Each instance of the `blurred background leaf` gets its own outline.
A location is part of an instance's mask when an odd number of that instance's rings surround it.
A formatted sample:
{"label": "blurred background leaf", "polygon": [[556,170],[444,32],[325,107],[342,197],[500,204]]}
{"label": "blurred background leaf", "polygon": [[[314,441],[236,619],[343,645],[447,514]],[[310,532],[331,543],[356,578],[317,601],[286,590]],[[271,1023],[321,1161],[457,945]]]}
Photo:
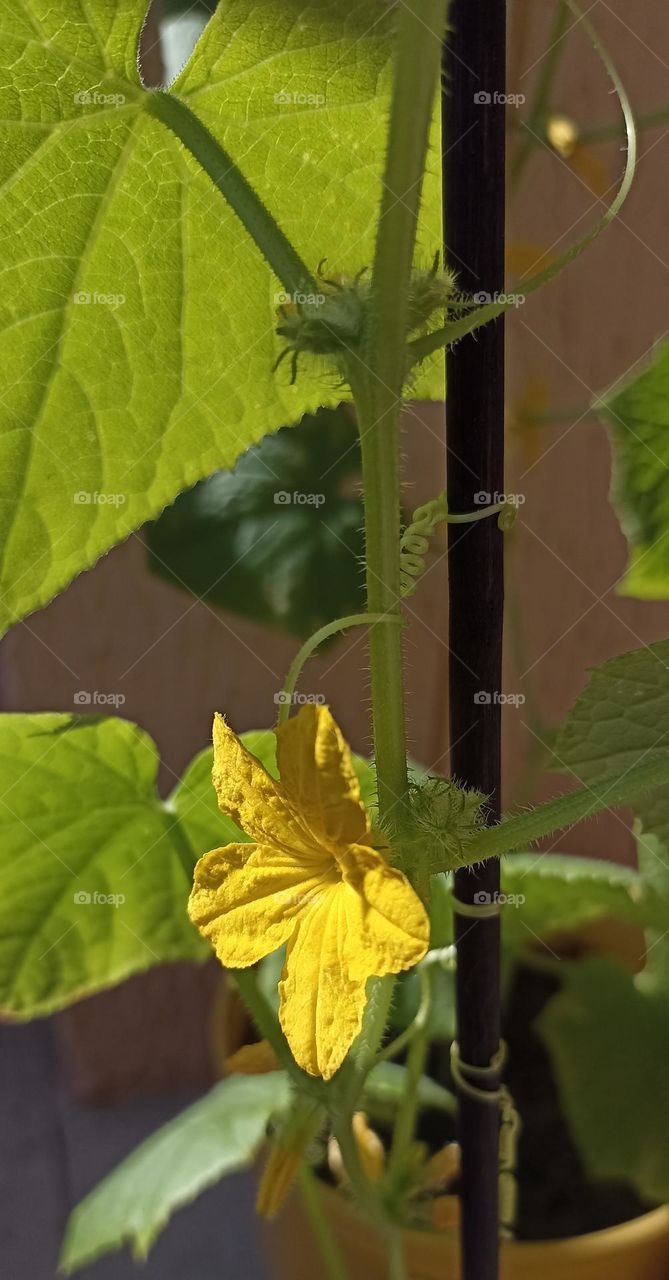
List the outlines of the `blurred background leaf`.
{"label": "blurred background leaf", "polygon": [[305,416],[297,426],[282,429],[246,451],[232,471],[219,471],[180,496],[147,531],[150,568],[158,575],[212,604],[303,638],[334,618],[364,609],[363,552],[363,508],[357,490],[360,462],[356,427],[346,410],[342,407]]}
{"label": "blurred background leaf", "polygon": [[658,347],[650,363],[622,387],[618,385],[597,403],[610,427],[613,456],[612,502],[629,545],[629,559],[625,575],[618,587],[618,594],[652,600],[669,599],[669,343]]}

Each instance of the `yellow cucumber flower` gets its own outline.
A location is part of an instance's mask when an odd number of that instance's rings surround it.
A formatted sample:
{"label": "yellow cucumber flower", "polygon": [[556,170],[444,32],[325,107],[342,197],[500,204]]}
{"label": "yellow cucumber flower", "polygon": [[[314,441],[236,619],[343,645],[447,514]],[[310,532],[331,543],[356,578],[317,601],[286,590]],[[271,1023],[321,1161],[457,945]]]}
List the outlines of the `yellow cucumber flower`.
{"label": "yellow cucumber flower", "polygon": [[346,743],[328,708],[310,703],[276,730],[279,781],[274,780],[218,714],[215,718],[213,780],[220,807],[254,842],[231,844],[208,853],[197,863],[189,908],[190,919],[211,942],[221,963],[230,968],[246,968],[287,942],[286,959],[279,987],[281,1025],[296,1061],[307,1073],[329,1079],[339,1068],[362,1025],[368,977],[396,973],[415,965],[428,949],[429,923],[424,907],[403,873],[389,865],[377,848]]}

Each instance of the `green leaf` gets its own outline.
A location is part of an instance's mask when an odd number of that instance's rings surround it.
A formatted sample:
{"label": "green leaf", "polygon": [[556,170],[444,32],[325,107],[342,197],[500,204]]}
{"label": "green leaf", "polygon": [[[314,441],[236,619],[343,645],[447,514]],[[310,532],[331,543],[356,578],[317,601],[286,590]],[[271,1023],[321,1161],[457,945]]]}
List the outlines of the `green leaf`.
{"label": "green leaf", "polygon": [[613,963],[599,958],[583,961],[569,968],[563,990],[550,1001],[536,1024],[549,1050],[557,1077],[562,1102],[570,1128],[592,1176],[630,1181],[642,1196],[662,1202],[669,1200],[669,1163],[667,1159],[667,1131],[669,1127],[669,1003],[666,992],[641,990],[639,981]]}
{"label": "green leaf", "polygon": [[[375,1117],[388,1119],[391,1123],[406,1094],[408,1073],[403,1065],[383,1060],[375,1066],[366,1078],[363,1097],[364,1104]],[[421,1076],[418,1085],[417,1095],[420,1106],[432,1108],[451,1115],[455,1114],[457,1104],[454,1095],[428,1076]]]}
{"label": "green leaf", "polygon": [[333,619],[362,610],[365,597],[361,566],[364,550],[362,502],[353,489],[360,467],[357,429],[349,413],[341,408],[337,411],[323,410],[292,428],[283,428],[244,454],[233,472],[219,472],[179,497],[148,531],[149,563],[154,572],[212,604],[281,628],[303,639]]}
{"label": "green leaf", "polygon": [[617,589],[619,594],[648,599],[669,599],[669,343],[657,347],[649,365],[622,386],[618,385],[594,403],[610,425],[613,460],[612,501],[628,543],[630,552],[626,574]]}
{"label": "green leaf", "polygon": [[[163,961],[206,959],[209,949],[186,918],[191,866],[199,853],[217,842],[222,815],[211,814],[208,840],[204,839],[204,822],[198,818],[204,848],[190,849],[169,807],[161,802],[156,791],[158,756],[152,740],[134,725],[122,720],[41,714],[0,716],[0,1009],[21,1019],[44,1013]],[[201,803],[191,789],[190,805]]]}
{"label": "green leaf", "polygon": [[[455,974],[453,969],[435,966],[432,975],[432,996],[428,1021],[428,1033],[430,1040],[450,1041],[456,1037],[455,1013]],[[399,975],[395,985],[390,1016],[390,1025],[395,1033],[403,1032],[414,1020],[420,1007],[422,992],[420,974],[415,970]]]}
{"label": "green leaf", "polygon": [[[599,791],[605,774],[613,772],[628,778],[636,767],[662,767],[669,757],[669,641],[663,641],[628,653],[607,662],[592,671],[586,688],[572,708],[558,736],[555,746],[556,766],[574,775],[589,788]],[[640,831],[656,837],[664,847],[663,853],[651,841],[639,840],[640,864],[646,875],[669,880],[667,865],[669,849],[669,787],[665,784],[635,799],[633,807],[640,821]]]}
{"label": "green leaf", "polygon": [[660,929],[669,929],[669,899],[659,892],[633,869],[606,861],[555,854],[535,854],[513,854],[502,863],[502,887],[506,900],[502,916],[504,945],[514,950],[532,945],[551,934],[573,929],[599,919],[614,919]]}
{"label": "green leaf", "polygon": [[[48,1012],[159,963],[176,960],[202,961],[211,955],[210,947],[191,925],[185,912],[195,863],[209,849],[249,838],[219,811],[211,779],[212,748],[205,749],[191,763],[170,796],[163,802],[155,791],[159,758],[154,742],[138,727],[121,719],[48,713],[0,716],[0,1011],[21,1019]],[[245,745],[276,776],[276,741],[272,731],[254,731],[240,735]],[[369,762],[353,756],[365,801],[372,804],[376,777]]]}
{"label": "green leaf", "polygon": [[135,1258],[144,1259],[157,1235],[162,1231],[175,1210],[190,1202],[225,1175],[250,1165],[263,1141],[269,1117],[288,1108],[291,1092],[284,1072],[273,1072],[270,1076],[232,1077],[215,1086],[207,1095],[156,1132],[132,1154],[76,1208],[69,1221],[60,1264],[68,1274],[125,1244],[131,1244]]}
{"label": "green leaf", "polygon": [[[65,0],[53,7],[36,0],[0,0],[0,16],[6,53],[0,124],[0,236],[6,244],[0,315],[0,363],[5,427],[0,463],[3,479],[0,525],[0,630],[46,602],[101,554],[206,475],[231,465],[251,442],[342,396],[317,363],[305,364],[295,387],[271,368],[282,346],[275,333],[278,281],[211,180],[173,134],[147,109],[155,97],[141,85],[135,56],[146,0],[111,6],[107,0]],[[392,14],[375,0],[231,0],[219,6],[174,89],[224,147],[313,271],[324,257],[331,271],[354,271],[370,264],[384,155]],[[420,254],[427,266],[441,238],[438,176],[435,165],[426,182]],[[415,394],[441,389],[438,362]]]}

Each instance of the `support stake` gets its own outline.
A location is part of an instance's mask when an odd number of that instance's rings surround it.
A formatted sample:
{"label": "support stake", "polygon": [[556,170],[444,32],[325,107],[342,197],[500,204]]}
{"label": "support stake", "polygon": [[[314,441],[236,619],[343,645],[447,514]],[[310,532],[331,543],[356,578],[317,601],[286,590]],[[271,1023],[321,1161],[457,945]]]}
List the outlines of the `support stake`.
{"label": "support stake", "polygon": [[[453,0],[444,57],[443,130],[445,257],[465,292],[492,295],[504,291],[506,20],[504,0]],[[489,795],[491,819],[500,817],[501,670],[503,606],[503,536],[494,519],[449,528],[449,603],[451,772],[456,779]],[[504,491],[504,321],[499,319],[457,344],[447,355],[447,491],[450,511],[466,512]],[[460,1113],[463,1280],[498,1280],[498,1108],[460,1090]],[[458,1040],[461,1068],[466,1078],[466,1064],[481,1068],[494,1061],[500,1042],[499,918],[474,919],[456,915]],[[499,863],[493,859],[476,870],[463,870],[455,876],[455,897],[468,904],[499,893]],[[486,1088],[496,1089],[496,1079],[486,1077]]]}

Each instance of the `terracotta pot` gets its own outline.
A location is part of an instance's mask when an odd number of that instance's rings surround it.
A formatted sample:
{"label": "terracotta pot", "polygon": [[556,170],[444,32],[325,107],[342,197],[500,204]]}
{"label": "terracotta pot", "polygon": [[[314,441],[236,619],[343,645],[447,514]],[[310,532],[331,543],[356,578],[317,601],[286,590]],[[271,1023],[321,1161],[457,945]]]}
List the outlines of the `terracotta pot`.
{"label": "terracotta pot", "polygon": [[[663,1206],[632,1221],[613,1228],[559,1241],[503,1243],[501,1253],[500,1280],[669,1280],[669,1206]],[[271,1273],[278,1280],[310,1280],[323,1274],[322,1261],[299,1195],[294,1193],[279,1218],[265,1232]],[[350,1280],[387,1280],[387,1261],[375,1232],[344,1197],[325,1184],[321,1187],[322,1204],[347,1266]],[[631,971],[643,969],[645,941],[642,929],[614,920],[602,920],[573,932],[551,938],[551,948],[571,958],[592,952],[611,955]],[[410,1280],[460,1280],[460,1253],[457,1235],[453,1230],[439,1234],[414,1231],[405,1233],[405,1257]]]}
{"label": "terracotta pot", "polygon": [[[558,1242],[503,1243],[500,1280],[669,1280],[669,1206],[661,1207],[627,1224]],[[323,1275],[323,1265],[298,1194],[293,1194],[285,1209],[266,1234],[271,1274],[278,1280],[310,1280]],[[381,1245],[373,1231],[351,1205],[329,1187],[323,1186],[321,1193],[324,1209],[348,1267],[350,1280],[387,1280],[387,1266]],[[405,1257],[410,1280],[460,1280],[459,1247],[455,1233],[431,1234],[414,1231],[406,1233]]]}

